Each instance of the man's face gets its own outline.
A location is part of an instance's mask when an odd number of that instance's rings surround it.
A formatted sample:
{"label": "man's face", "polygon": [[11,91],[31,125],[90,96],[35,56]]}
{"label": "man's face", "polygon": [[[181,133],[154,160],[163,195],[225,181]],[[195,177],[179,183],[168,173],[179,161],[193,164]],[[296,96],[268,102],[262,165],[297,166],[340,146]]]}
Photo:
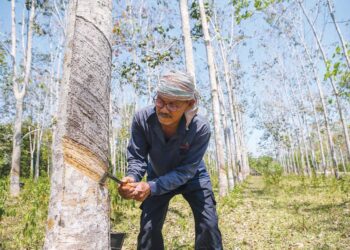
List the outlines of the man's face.
{"label": "man's face", "polygon": [[193,101],[180,101],[175,99],[171,99],[160,96],[162,95],[158,95],[155,99],[156,112],[160,123],[165,126],[176,125],[180,120],[184,113],[185,112],[191,108]]}

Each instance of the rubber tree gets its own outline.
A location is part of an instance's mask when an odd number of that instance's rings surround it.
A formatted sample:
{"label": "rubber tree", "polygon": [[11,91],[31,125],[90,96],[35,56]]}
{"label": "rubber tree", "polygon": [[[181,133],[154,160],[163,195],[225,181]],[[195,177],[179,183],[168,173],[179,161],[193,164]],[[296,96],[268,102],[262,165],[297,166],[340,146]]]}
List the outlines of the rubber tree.
{"label": "rubber tree", "polygon": [[333,5],[331,2],[331,0],[327,0],[327,4],[331,18],[336,30],[340,40],[342,47],[345,59],[347,64],[348,70],[350,70],[350,61],[349,56],[347,52],[346,44],[340,29],[335,19],[334,11],[333,6]]}
{"label": "rubber tree", "polygon": [[180,0],[180,7],[182,26],[182,35],[185,49],[185,53],[186,71],[194,78],[194,82],[196,82],[195,79],[195,68],[193,56],[192,40],[191,37],[190,29],[189,14],[188,9],[187,0]]}
{"label": "rubber tree", "polygon": [[225,161],[223,148],[222,129],[220,118],[220,108],[218,92],[218,88],[216,79],[215,64],[213,55],[214,55],[213,49],[211,44],[206,14],[204,5],[203,0],[198,0],[202,27],[205,44],[206,48],[207,56],[207,60],[209,71],[209,75],[211,86],[211,91],[213,114],[214,122],[214,126],[215,142],[218,165],[219,181],[219,196],[225,196],[228,192],[228,182],[225,165]]}
{"label": "rubber tree", "polygon": [[[343,127],[344,138],[347,148],[347,152],[349,160],[350,158],[350,141],[348,133],[348,131],[346,123],[344,119],[343,111],[341,105],[339,96],[339,92],[336,86],[332,77],[329,78],[333,90],[336,101],[340,119],[341,122]],[[315,28],[314,24],[313,24],[305,10],[305,9],[300,0],[298,0],[299,5],[303,12],[305,17],[311,28],[317,44],[323,60],[323,61],[326,67],[327,65],[327,58],[325,52]],[[338,179],[337,164],[333,166],[334,168],[334,173],[336,177]]]}
{"label": "rubber tree", "polygon": [[[21,156],[22,128],[23,104],[24,98],[26,93],[26,89],[29,83],[30,74],[31,70],[32,58],[32,45],[33,29],[35,13],[35,0],[32,0],[31,2],[29,22],[28,28],[26,48],[22,45],[24,49],[23,54],[25,55],[23,60],[24,72],[23,80],[21,80],[17,70],[17,58],[16,21],[16,14],[15,12],[16,8],[15,4],[15,0],[11,0],[11,55],[13,72],[12,76],[13,86],[13,90],[16,101],[16,110],[13,133],[13,146],[11,163],[10,182],[10,192],[11,196],[18,196],[20,191],[20,160]],[[25,42],[22,40],[22,44]]]}
{"label": "rubber tree", "polygon": [[[324,124],[326,129],[327,139],[327,146],[329,150],[331,156],[332,162],[333,167],[336,167],[338,163],[336,155],[335,146],[334,148],[333,134],[330,128],[328,109],[327,107],[323,89],[320,80],[318,76],[317,71],[315,64],[312,59],[311,54],[307,45],[300,32],[298,32],[298,36],[302,45],[304,49],[305,54],[310,66],[311,66],[312,74],[316,84],[321,102],[324,120]],[[324,170],[324,174],[326,174],[326,166],[325,164]]]}
{"label": "rubber tree", "polygon": [[57,127],[53,151],[53,162],[51,180],[51,190],[45,240],[44,249],[110,249],[110,239],[109,200],[107,186],[98,184],[101,177],[108,169],[109,145],[109,106],[111,71],[112,0],[87,0],[83,1],[73,0],[69,4],[69,9],[62,82],[58,107]]}

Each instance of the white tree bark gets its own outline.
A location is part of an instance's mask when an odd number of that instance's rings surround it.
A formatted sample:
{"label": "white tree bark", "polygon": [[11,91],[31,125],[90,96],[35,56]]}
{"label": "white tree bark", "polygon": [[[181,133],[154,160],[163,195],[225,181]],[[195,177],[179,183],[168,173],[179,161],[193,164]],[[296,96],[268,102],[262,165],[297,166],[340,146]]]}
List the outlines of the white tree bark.
{"label": "white tree bark", "polygon": [[198,0],[201,18],[202,27],[206,49],[211,87],[212,104],[213,110],[214,124],[215,142],[217,155],[219,178],[219,196],[225,196],[228,192],[228,183],[225,165],[223,147],[222,132],[222,128],[220,118],[220,110],[218,92],[218,88],[216,78],[215,66],[214,62],[213,51],[211,44],[206,15],[203,0]]}
{"label": "white tree bark", "polygon": [[221,117],[223,122],[224,136],[225,145],[226,151],[227,173],[228,179],[228,185],[230,191],[234,188],[234,178],[233,171],[234,165],[232,147],[230,137],[230,130],[228,126],[228,120],[224,103],[224,97],[221,86],[220,80],[218,78],[218,89],[219,99],[221,110]]}
{"label": "white tree bark", "polygon": [[[32,132],[31,127],[32,126],[29,126],[29,130],[28,134],[29,138],[29,142],[30,158],[30,175],[31,179],[33,177],[34,169],[34,155],[36,147],[36,136],[37,134],[35,128]],[[34,133],[34,136],[32,140],[32,137],[32,133]]]}
{"label": "white tree bark", "polygon": [[69,6],[69,23],[67,31],[67,40],[63,70],[63,78],[59,103],[58,121],[54,145],[53,164],[51,179],[51,191],[44,249],[110,249],[109,233],[110,229],[109,214],[109,200],[107,187],[99,185],[98,181],[108,168],[109,146],[109,106],[111,71],[111,60],[112,0],[86,0],[82,1],[72,0]]}
{"label": "white tree bark", "polygon": [[39,177],[40,167],[40,154],[42,141],[43,131],[43,127],[41,126],[39,126],[37,133],[38,133],[36,147],[37,145],[36,154],[35,168],[34,175],[34,180],[37,181]]}
{"label": "white tree bark", "polygon": [[192,41],[190,31],[190,26],[188,9],[187,0],[180,0],[180,7],[182,26],[182,33],[185,50],[185,55],[186,69],[189,74],[194,78],[194,82],[196,83],[195,78],[195,68],[193,54]]}
{"label": "white tree bark", "polygon": [[342,47],[345,59],[347,64],[348,70],[350,70],[350,62],[349,55],[348,55],[346,46],[345,41],[343,37],[339,27],[335,19],[335,17],[332,2],[331,4],[331,0],[327,0],[327,3],[330,14],[331,17],[336,30],[340,40]]}
{"label": "white tree bark", "polygon": [[[328,145],[327,143],[328,152],[330,152],[331,160],[332,158],[332,163],[333,167],[338,165],[338,163],[334,146],[333,138],[332,133],[330,129],[329,120],[328,109],[326,105],[325,99],[322,86],[316,72],[316,67],[313,62],[308,48],[305,42],[302,38],[300,34],[299,35],[300,39],[304,48],[307,58],[311,66],[312,71],[317,87],[323,111],[323,115],[327,134],[327,139]],[[324,174],[326,174],[326,166],[328,165],[327,163],[324,169]]]}
{"label": "white tree bark", "polygon": [[20,191],[19,181],[20,177],[20,165],[21,151],[22,131],[23,101],[26,91],[26,86],[28,85],[30,76],[32,57],[32,44],[33,28],[35,12],[35,0],[32,0],[31,5],[31,9],[30,13],[28,34],[27,45],[25,53],[24,70],[24,80],[21,88],[18,78],[17,72],[16,57],[16,50],[17,46],[16,39],[16,29],[15,6],[15,0],[11,0],[11,39],[12,47],[11,52],[13,71],[13,88],[14,94],[16,101],[16,112],[14,124],[13,139],[13,144],[12,157],[10,177],[10,192],[11,196],[18,196]]}
{"label": "white tree bark", "polygon": [[[336,101],[341,123],[342,123],[343,128],[344,138],[347,148],[348,157],[350,160],[350,141],[348,133],[347,125],[346,124],[343,116],[343,112],[339,98],[339,93],[337,87],[334,82],[332,76],[330,79],[329,77]],[[314,26],[306,12],[303,5],[301,4],[300,0],[298,0],[298,2],[312,30],[322,57],[324,64],[327,65],[327,58],[324,50],[320,40],[316,32],[316,30]],[[334,167],[334,173],[336,178],[338,178],[337,165],[337,163]]]}

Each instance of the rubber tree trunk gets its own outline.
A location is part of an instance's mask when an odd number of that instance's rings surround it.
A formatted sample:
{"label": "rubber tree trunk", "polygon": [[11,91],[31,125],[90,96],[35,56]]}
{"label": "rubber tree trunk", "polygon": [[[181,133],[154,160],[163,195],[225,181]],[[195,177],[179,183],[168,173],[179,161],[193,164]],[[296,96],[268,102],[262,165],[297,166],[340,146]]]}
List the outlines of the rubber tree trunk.
{"label": "rubber tree trunk", "polygon": [[[332,133],[330,129],[329,120],[328,109],[326,105],[325,99],[322,86],[318,77],[316,70],[316,68],[312,60],[311,56],[307,47],[305,43],[305,41],[302,41],[303,46],[305,50],[307,57],[308,60],[311,66],[313,75],[315,80],[320,98],[321,104],[322,106],[325,125],[326,130],[327,134],[327,143],[328,141],[327,147],[331,157],[333,166],[332,168],[336,166],[338,164],[335,150],[334,145]],[[326,176],[326,170],[327,172],[326,165],[324,169],[324,173]]]}
{"label": "rubber tree trunk", "polygon": [[187,0],[180,0],[180,7],[182,26],[182,33],[185,50],[185,54],[186,70],[194,79],[195,84],[196,83],[195,78],[195,68],[193,56],[192,39],[191,40],[190,27],[189,16],[188,9]]}
{"label": "rubber tree trunk", "polygon": [[215,64],[214,63],[213,50],[211,45],[210,38],[207,21],[203,0],[198,0],[200,12],[202,27],[206,49],[207,54],[207,58],[209,70],[209,74],[211,86],[211,90],[213,113],[214,123],[215,143],[216,147],[219,176],[219,196],[225,196],[228,192],[228,183],[225,165],[224,158],[222,134],[222,128],[220,118],[220,110],[218,92],[218,88],[216,80]]}
{"label": "rubber tree trunk", "polygon": [[234,187],[234,174],[233,176],[234,162],[233,157],[232,146],[230,138],[230,130],[228,126],[228,118],[227,118],[225,106],[223,101],[224,97],[223,93],[219,79],[218,80],[218,88],[219,100],[221,108],[221,117],[223,122],[224,136],[225,145],[226,151],[227,173],[228,177],[228,182],[229,190],[232,190]]}
{"label": "rubber tree trunk", "polygon": [[[326,169],[326,160],[323,146],[323,142],[321,133],[320,124],[316,110],[315,105],[315,103],[311,92],[310,85],[308,81],[306,81],[307,88],[310,101],[312,108],[313,114],[315,121],[316,125],[317,133],[319,144],[321,156],[322,164],[322,170]],[[303,68],[304,70],[304,67]],[[304,72],[305,74],[305,71]]]}
{"label": "rubber tree trunk", "polygon": [[335,19],[335,17],[332,2],[331,4],[331,0],[327,0],[327,3],[331,18],[336,30],[340,40],[342,47],[345,59],[347,64],[348,70],[350,70],[350,61],[349,56],[347,52],[346,44],[339,27]]}
{"label": "rubber tree trunk", "polygon": [[13,88],[14,94],[16,101],[16,112],[14,124],[13,139],[13,146],[11,163],[10,182],[10,196],[18,196],[20,191],[19,178],[20,180],[20,165],[21,151],[22,131],[23,101],[26,91],[26,87],[28,84],[31,70],[32,54],[32,44],[33,28],[35,13],[35,0],[32,0],[29,21],[27,41],[27,45],[25,53],[24,68],[24,78],[23,83],[21,88],[20,85],[17,74],[16,55],[16,48],[17,46],[16,41],[15,0],[11,0],[11,5],[11,54],[13,70]]}
{"label": "rubber tree trunk", "polygon": [[107,186],[98,184],[101,177],[108,169],[109,145],[109,106],[111,71],[111,59],[112,55],[111,42],[112,20],[112,0],[86,0],[82,1],[72,0],[69,4],[67,39],[63,69],[63,74],[59,105],[58,120],[54,145],[53,160],[53,166],[51,178],[51,191],[44,249],[110,249],[109,200]]}
{"label": "rubber tree trunk", "polygon": [[[32,132],[31,127],[29,127],[29,139],[30,157],[30,177],[33,178],[34,174],[34,155],[36,147],[36,139],[37,131],[34,129]],[[32,138],[32,134],[34,134],[33,140]]]}
{"label": "rubber tree trunk", "polygon": [[[343,112],[340,101],[339,97],[339,93],[337,87],[334,82],[333,77],[329,78],[329,79],[331,83],[336,101],[341,123],[342,123],[343,128],[344,138],[347,148],[347,152],[349,160],[350,158],[350,141],[348,133],[347,125],[346,124],[343,116]],[[312,30],[322,57],[325,66],[327,66],[327,58],[324,50],[320,40],[317,34],[314,26],[307,14],[303,6],[299,0],[298,2],[310,26]],[[334,167],[334,173],[336,178],[338,178],[337,163]]]}
{"label": "rubber tree trunk", "polygon": [[43,133],[43,127],[39,125],[38,132],[36,147],[37,146],[36,152],[35,167],[34,176],[34,180],[37,181],[39,177],[40,171],[40,160],[41,148]]}
{"label": "rubber tree trunk", "polygon": [[244,180],[247,176],[248,176],[250,172],[248,156],[246,148],[246,146],[244,138],[244,130],[242,112],[241,110],[238,110],[238,117],[239,131],[240,141],[242,156],[243,175]]}
{"label": "rubber tree trunk", "polygon": [[[220,54],[222,58],[224,71],[224,77],[226,86],[229,105],[229,114],[230,118],[233,128],[233,137],[234,141],[235,155],[231,157],[235,159],[234,166],[241,165],[242,160],[241,157],[241,145],[239,144],[238,125],[238,120],[237,113],[233,110],[237,108],[237,106],[234,99],[236,99],[234,95],[232,83],[232,79],[230,76],[229,69],[229,65],[227,61],[227,53],[225,53],[225,47],[222,41],[222,40],[218,41],[220,50]],[[236,173],[241,171],[237,169]],[[239,175],[240,174],[237,174],[237,179]],[[232,152],[233,154],[233,149]]]}

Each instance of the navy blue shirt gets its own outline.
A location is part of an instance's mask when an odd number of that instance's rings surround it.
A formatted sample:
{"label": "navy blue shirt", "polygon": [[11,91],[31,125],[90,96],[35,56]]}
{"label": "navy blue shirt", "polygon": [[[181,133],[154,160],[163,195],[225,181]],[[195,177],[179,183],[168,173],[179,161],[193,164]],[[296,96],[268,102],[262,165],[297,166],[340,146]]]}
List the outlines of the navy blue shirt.
{"label": "navy blue shirt", "polygon": [[203,157],[208,145],[210,137],[210,127],[208,121],[203,117],[196,114],[186,130],[186,118],[184,115],[181,119],[176,134],[166,140],[156,113],[154,106],[150,106],[138,111],[134,116],[131,128],[131,138],[127,150],[127,154],[128,166],[127,175],[133,177],[137,182],[141,180],[147,171],[147,180],[150,185],[151,191],[151,196],[165,194],[177,188],[191,180],[208,180],[209,176],[206,170]]}

